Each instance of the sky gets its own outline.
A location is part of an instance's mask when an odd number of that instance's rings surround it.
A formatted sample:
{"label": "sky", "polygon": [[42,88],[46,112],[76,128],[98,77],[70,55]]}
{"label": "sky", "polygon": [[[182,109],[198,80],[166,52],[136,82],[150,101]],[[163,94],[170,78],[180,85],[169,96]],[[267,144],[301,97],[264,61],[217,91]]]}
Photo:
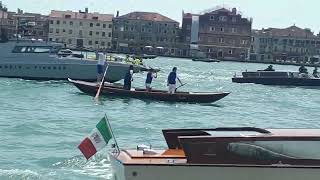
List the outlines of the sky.
{"label": "sky", "polygon": [[138,11],[157,12],[177,21],[182,22],[182,11],[186,12],[199,13],[205,10],[218,6],[230,8],[235,7],[242,12],[245,17],[253,17],[253,28],[257,29],[273,27],[276,28],[283,28],[295,25],[304,28],[309,28],[317,34],[319,33],[320,29],[319,11],[320,1],[316,0],[0,0],[7,6],[10,11],[16,11],[18,7],[26,12],[35,12],[45,14],[49,14],[51,10],[72,10],[76,11],[81,10],[88,6],[90,12],[97,12],[109,14],[116,14],[117,10],[119,10],[121,15],[134,11]]}

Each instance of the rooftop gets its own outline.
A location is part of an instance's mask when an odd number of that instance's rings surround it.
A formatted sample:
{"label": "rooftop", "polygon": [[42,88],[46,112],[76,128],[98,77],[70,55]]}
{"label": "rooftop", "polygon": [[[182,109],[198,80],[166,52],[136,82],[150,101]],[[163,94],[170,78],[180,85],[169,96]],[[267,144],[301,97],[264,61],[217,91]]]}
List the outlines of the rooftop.
{"label": "rooftop", "polygon": [[293,26],[289,26],[291,27],[280,29],[282,28],[271,28],[259,30],[252,31],[255,33],[259,35],[265,35],[283,37],[289,37],[306,38],[314,38],[316,37],[313,32],[309,29],[303,29],[294,25]]}
{"label": "rooftop", "polygon": [[157,22],[167,22],[178,23],[178,22],[167,17],[158,13],[152,12],[131,12],[133,13],[129,13],[122,16],[116,17],[119,18],[135,20],[156,21]]}
{"label": "rooftop", "polygon": [[112,20],[114,16],[111,14],[102,14],[94,12],[94,13],[81,12],[63,11],[52,10],[49,16],[51,18],[57,18],[74,19],[82,19],[93,20],[108,21],[112,21]]}

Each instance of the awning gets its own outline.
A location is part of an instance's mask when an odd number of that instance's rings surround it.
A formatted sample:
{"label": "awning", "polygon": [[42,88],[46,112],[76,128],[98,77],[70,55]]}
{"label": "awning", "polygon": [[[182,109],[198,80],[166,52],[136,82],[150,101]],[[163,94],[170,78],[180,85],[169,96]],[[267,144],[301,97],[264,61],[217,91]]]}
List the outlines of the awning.
{"label": "awning", "polygon": [[164,47],[155,47],[158,49],[164,49]]}
{"label": "awning", "polygon": [[153,48],[153,46],[145,46],[145,48]]}

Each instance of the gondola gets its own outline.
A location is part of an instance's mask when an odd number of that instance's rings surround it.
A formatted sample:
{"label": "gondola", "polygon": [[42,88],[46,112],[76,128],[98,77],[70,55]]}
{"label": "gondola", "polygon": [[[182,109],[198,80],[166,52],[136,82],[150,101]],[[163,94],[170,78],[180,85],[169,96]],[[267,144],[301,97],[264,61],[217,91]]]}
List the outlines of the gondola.
{"label": "gondola", "polygon": [[[230,94],[228,92],[216,93],[191,92],[177,92],[174,94],[170,94],[166,91],[160,90],[153,90],[149,92],[144,89],[137,88],[133,90],[127,90],[123,89],[121,85],[107,84],[101,89],[101,95],[110,96],[127,97],[141,99],[147,99],[161,101],[172,102],[176,102],[199,103],[212,103],[217,101],[225,97]],[[88,82],[82,81],[78,81],[69,79],[69,82],[73,83],[79,90],[89,95],[95,96],[100,84]]]}
{"label": "gondola", "polygon": [[192,61],[201,62],[216,63],[220,62],[221,61],[217,59],[203,58],[193,58]]}

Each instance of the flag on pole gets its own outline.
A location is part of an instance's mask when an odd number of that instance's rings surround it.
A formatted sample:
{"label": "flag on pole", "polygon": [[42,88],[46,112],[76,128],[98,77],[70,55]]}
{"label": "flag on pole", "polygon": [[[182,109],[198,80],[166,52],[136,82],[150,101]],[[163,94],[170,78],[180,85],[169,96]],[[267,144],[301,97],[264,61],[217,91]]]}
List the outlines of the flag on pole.
{"label": "flag on pole", "polygon": [[105,116],[96,126],[96,127],[88,137],[86,137],[78,147],[83,154],[86,158],[87,160],[89,159],[99,151],[105,147],[108,143],[110,139],[112,139],[113,136],[112,135],[111,127],[109,127],[109,123],[107,123],[107,120]]}

